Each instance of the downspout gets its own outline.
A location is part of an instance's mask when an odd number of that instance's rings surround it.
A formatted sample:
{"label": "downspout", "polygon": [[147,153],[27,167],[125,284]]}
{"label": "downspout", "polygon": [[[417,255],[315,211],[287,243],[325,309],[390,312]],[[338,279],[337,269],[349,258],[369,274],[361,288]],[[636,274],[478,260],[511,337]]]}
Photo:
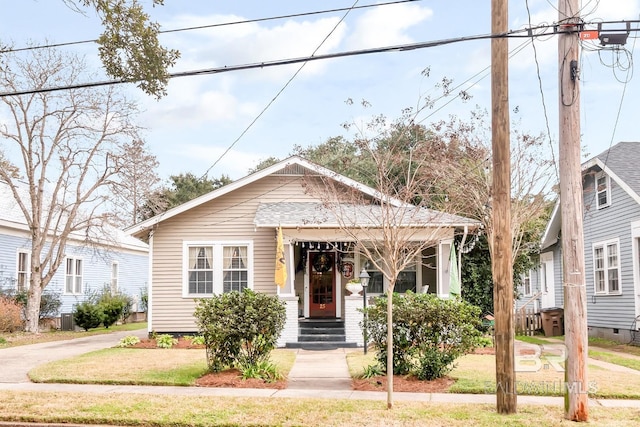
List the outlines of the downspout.
{"label": "downspout", "polygon": [[462,261],[461,263],[462,257],[462,249],[464,246],[468,232],[468,227],[466,224],[464,227],[464,231],[458,252],[458,275],[458,279],[460,282],[460,293],[462,296],[462,286],[461,275],[462,269],[461,271]]}

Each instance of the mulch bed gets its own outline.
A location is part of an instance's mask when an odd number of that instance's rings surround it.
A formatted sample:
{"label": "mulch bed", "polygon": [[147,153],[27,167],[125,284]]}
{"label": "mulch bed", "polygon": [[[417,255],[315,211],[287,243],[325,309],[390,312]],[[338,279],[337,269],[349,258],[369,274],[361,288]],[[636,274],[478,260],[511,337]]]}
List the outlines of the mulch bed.
{"label": "mulch bed", "polygon": [[[272,383],[268,383],[258,379],[242,379],[240,372],[236,369],[231,369],[216,373],[205,374],[196,381],[196,385],[202,387],[251,388],[285,389],[288,381],[282,380]],[[394,391],[399,392],[442,393],[446,393],[455,382],[454,378],[446,377],[430,381],[422,381],[412,376],[394,376]],[[386,375],[364,379],[352,379],[352,389],[359,391],[386,391],[387,387]],[[205,349],[204,345],[193,345],[190,340],[180,337],[172,349]],[[143,339],[132,348],[154,349],[158,348],[155,339]],[[495,354],[494,348],[490,347],[476,348],[473,353],[482,355]]]}

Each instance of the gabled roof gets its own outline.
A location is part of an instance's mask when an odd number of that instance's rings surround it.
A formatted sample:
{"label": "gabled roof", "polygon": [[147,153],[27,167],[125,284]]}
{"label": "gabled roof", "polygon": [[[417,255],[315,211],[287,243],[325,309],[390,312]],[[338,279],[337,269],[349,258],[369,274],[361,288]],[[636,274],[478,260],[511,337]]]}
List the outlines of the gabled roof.
{"label": "gabled roof", "polygon": [[[161,222],[232,192],[236,190],[282,170],[293,165],[297,165],[307,169],[312,172],[337,181],[372,197],[378,199],[382,196],[377,190],[300,157],[296,156],[292,156],[271,166],[244,177],[240,179],[171,209],[139,223],[125,230],[125,232],[134,235],[150,228]],[[388,202],[395,206],[408,206],[407,204],[398,199],[389,199]]]}
{"label": "gabled roof", "polygon": [[320,203],[306,202],[277,202],[273,203],[259,203],[254,220],[255,227],[312,228],[334,228],[346,225],[357,227],[379,227],[381,218],[388,214],[396,218],[398,227],[461,227],[468,226],[472,228],[479,226],[477,221],[467,218],[421,207],[406,207],[384,208],[378,205],[357,205],[341,204],[338,208],[339,214]]}
{"label": "gabled roof", "polygon": [[[640,168],[637,167],[640,163],[640,142],[620,142],[596,156],[582,164],[582,172],[583,176],[590,171],[594,169],[600,170],[605,173],[637,203],[640,204]],[[561,227],[561,217],[560,202],[558,201],[555,206],[541,241],[541,249],[544,249],[556,243]]]}
{"label": "gabled roof", "polygon": [[[15,199],[8,182],[0,181],[0,226],[11,229],[29,232],[29,228],[26,220],[20,207]],[[138,239],[126,234],[121,230],[111,226],[107,226],[100,230],[91,230],[89,238],[95,242],[101,244],[108,246],[121,247],[139,251],[148,251],[148,245]],[[30,206],[30,199],[27,186],[17,183],[16,187],[21,199]],[[70,240],[83,242],[88,238],[86,233],[75,232],[70,235]]]}
{"label": "gabled roof", "polygon": [[620,142],[586,162],[582,166],[583,174],[593,168],[597,168],[603,171],[613,180],[640,205],[640,168],[637,167],[640,163],[640,142]]}

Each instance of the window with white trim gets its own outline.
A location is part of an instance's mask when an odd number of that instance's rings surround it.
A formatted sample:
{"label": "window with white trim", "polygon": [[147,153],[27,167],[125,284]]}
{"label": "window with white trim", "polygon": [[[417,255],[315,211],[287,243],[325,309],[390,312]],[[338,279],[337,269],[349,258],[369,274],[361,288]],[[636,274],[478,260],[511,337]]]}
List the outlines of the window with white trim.
{"label": "window with white trim", "polygon": [[252,271],[252,244],[248,242],[184,242],[184,296],[204,296],[235,291],[241,291],[250,287],[250,279]]}
{"label": "window with white trim", "polygon": [[594,288],[596,294],[620,294],[620,273],[619,250],[619,242],[617,239],[609,241],[597,243],[593,245]]}
{"label": "window with white trim", "polygon": [[31,253],[27,251],[18,251],[17,256],[17,270],[16,275],[17,281],[16,285],[18,291],[24,291],[29,288],[30,280],[30,267]]}
{"label": "window with white trim", "polygon": [[524,296],[531,296],[532,294],[531,282],[530,273],[526,273],[528,274],[523,275],[522,279],[523,293]]}
{"label": "window with white trim", "polygon": [[603,173],[598,173],[595,178],[596,204],[598,209],[603,208],[609,206],[611,201],[610,190],[610,180],[609,176]]}
{"label": "window with white trim", "polygon": [[111,279],[110,284],[111,292],[115,294],[118,290],[119,268],[119,263],[116,261],[112,261],[111,266]]}
{"label": "window with white trim", "polygon": [[[385,281],[383,273],[376,268],[373,262],[365,258],[364,267],[370,277],[367,289],[367,294],[381,294],[386,292],[387,285],[387,281]],[[417,278],[416,264],[414,263],[398,273],[398,276],[394,288],[394,293],[405,293],[408,291],[416,292]]]}
{"label": "window with white trim", "polygon": [[79,258],[67,257],[65,264],[66,265],[65,272],[65,294],[82,294],[82,284],[83,264],[83,260]]}

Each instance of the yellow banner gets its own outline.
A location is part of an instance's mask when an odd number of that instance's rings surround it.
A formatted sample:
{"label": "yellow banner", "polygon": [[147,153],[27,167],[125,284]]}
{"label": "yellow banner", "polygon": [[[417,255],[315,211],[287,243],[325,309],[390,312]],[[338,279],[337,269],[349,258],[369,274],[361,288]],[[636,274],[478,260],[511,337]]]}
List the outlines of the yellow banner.
{"label": "yellow banner", "polygon": [[282,230],[279,226],[277,237],[276,255],[275,272],[275,282],[281,289],[285,285],[287,277],[284,252],[284,246],[283,241]]}

